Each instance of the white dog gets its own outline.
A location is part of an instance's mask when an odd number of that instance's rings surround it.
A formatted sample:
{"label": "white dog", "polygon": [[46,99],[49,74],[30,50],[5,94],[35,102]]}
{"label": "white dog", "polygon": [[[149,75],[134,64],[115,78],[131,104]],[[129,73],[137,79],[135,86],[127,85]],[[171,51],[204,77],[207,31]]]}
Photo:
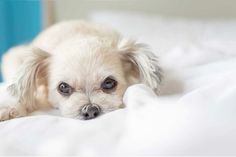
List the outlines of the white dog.
{"label": "white dog", "polygon": [[42,32],[31,44],[17,47],[10,49],[3,58],[2,69],[4,79],[11,84],[7,87],[8,96],[1,102],[0,113],[0,120],[7,120],[13,118],[24,116],[31,112],[43,107],[52,106],[60,109],[63,116],[84,119],[91,119],[97,117],[98,115],[124,107],[122,100],[124,93],[129,86],[136,83],[143,83],[147,85],[157,92],[161,81],[161,71],[158,65],[157,57],[143,44],[123,37],[117,32],[101,25],[89,23],[81,21],[70,21],[57,24]]}

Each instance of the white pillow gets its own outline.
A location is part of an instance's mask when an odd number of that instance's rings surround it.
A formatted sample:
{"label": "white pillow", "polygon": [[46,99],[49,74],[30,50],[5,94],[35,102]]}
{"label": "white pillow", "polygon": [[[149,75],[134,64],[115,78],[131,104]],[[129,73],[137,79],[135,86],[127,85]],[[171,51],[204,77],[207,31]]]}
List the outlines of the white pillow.
{"label": "white pillow", "polygon": [[192,44],[196,45],[197,44],[213,49],[216,49],[220,51],[224,51],[230,54],[235,53],[236,47],[236,20],[230,19],[226,20],[222,19],[208,19],[200,20],[192,19],[176,18],[164,17],[157,15],[151,15],[139,13],[125,12],[103,11],[101,12],[97,12],[91,13],[89,17],[93,21],[107,24],[112,26],[120,31],[126,35],[136,38],[140,41],[147,43],[155,50],[162,54],[163,52],[166,53],[174,48],[181,46],[183,47],[187,47]]}

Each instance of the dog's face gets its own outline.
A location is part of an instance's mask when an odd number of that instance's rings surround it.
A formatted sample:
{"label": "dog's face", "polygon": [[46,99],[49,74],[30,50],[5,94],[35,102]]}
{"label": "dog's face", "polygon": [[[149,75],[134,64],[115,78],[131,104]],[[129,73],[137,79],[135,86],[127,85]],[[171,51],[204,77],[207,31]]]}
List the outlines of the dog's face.
{"label": "dog's face", "polygon": [[43,51],[39,49],[32,49],[32,55],[24,63],[21,69],[21,73],[17,78],[15,84],[15,89],[18,94],[20,102],[33,104],[37,102],[35,99],[35,94],[39,85],[47,86],[48,92],[47,100],[54,106],[59,108],[64,116],[68,117],[84,119],[92,119],[103,113],[115,110],[124,106],[122,101],[124,93],[129,86],[136,83],[144,83],[156,91],[159,87],[161,79],[161,75],[156,56],[153,55],[143,44],[139,44],[134,41],[125,39],[113,40],[108,39],[92,38],[80,39],[78,40],[72,40],[65,42],[57,47],[53,52],[49,53]]}
{"label": "dog's face", "polygon": [[126,71],[124,71],[123,63],[116,49],[105,42],[102,42],[96,39],[86,39],[88,40],[73,41],[63,44],[56,49],[54,54],[51,58],[51,62],[49,68],[50,73],[49,78],[49,98],[52,103],[60,108],[62,114],[68,117],[87,119],[94,118],[100,114],[115,110],[119,108],[123,107],[122,100],[123,95],[129,83],[126,77]]}

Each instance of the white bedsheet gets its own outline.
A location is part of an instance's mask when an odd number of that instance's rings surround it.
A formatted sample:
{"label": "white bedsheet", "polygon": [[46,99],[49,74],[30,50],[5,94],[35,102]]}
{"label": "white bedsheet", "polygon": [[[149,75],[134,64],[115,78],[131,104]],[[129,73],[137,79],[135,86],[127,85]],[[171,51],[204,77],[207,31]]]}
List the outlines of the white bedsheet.
{"label": "white bedsheet", "polygon": [[[161,95],[157,97],[149,88],[141,84],[135,85],[130,87],[125,94],[124,101],[127,105],[127,108],[115,111],[93,120],[83,121],[60,117],[56,113],[49,113],[37,114],[34,116],[16,119],[0,123],[0,155],[46,155],[50,154],[69,155],[236,155],[236,51],[236,44],[235,36],[228,36],[227,40],[214,37],[204,42],[184,40],[181,44],[176,44],[166,48],[166,53],[161,53],[160,61],[164,68],[165,74],[165,79],[162,86],[162,91]],[[150,34],[145,34],[148,43],[148,37],[152,46],[157,47],[155,40],[160,41],[159,37]],[[229,22],[221,29],[226,29],[235,26],[233,22]],[[150,27],[142,26],[143,32]],[[236,31],[231,30],[231,34],[236,34]],[[119,19],[112,18],[113,22],[116,19],[119,23]]]}

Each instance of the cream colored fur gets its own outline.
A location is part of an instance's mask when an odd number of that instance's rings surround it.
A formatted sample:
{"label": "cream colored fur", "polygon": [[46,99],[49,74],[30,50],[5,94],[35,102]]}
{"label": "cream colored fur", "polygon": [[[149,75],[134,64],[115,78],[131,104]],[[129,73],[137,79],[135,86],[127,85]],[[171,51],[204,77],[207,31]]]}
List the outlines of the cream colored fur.
{"label": "cream colored fur", "polygon": [[[105,26],[81,21],[70,21],[57,24],[43,31],[34,41],[28,45],[24,45],[13,48],[8,51],[3,58],[2,69],[5,81],[10,82],[6,92],[12,98],[10,105],[7,99],[0,102],[0,120],[5,120],[17,117],[24,116],[33,111],[45,107],[54,107],[59,108],[63,116],[75,118],[81,118],[79,113],[82,106],[88,103],[93,103],[99,106],[103,113],[109,112],[124,107],[122,100],[127,87],[136,83],[143,83],[151,87],[154,91],[158,92],[161,79],[161,71],[158,65],[157,57],[151,52],[145,44],[139,43],[133,40],[122,37],[119,33]],[[110,93],[106,93],[101,90],[101,83],[109,76],[114,77],[118,83],[116,89]],[[75,90],[72,95],[66,97],[61,95],[57,90],[59,82],[65,82],[71,85]]]}

